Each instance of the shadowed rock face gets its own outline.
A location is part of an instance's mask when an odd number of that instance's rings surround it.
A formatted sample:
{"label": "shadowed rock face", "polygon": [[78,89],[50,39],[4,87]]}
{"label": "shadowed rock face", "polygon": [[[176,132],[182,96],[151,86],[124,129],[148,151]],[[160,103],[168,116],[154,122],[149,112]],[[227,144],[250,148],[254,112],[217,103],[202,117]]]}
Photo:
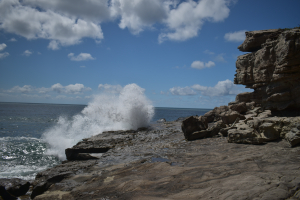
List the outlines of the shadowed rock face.
{"label": "shadowed rock face", "polygon": [[236,101],[239,102],[249,102],[254,101],[259,104],[265,109],[278,110],[282,110],[290,108],[300,109],[300,29],[283,30],[279,29],[272,29],[274,30],[269,30],[246,32],[246,38],[243,44],[238,47],[241,51],[252,53],[239,56],[236,62],[236,69],[237,67],[234,83],[246,85],[246,87],[254,89],[254,93],[243,93],[238,95]]}

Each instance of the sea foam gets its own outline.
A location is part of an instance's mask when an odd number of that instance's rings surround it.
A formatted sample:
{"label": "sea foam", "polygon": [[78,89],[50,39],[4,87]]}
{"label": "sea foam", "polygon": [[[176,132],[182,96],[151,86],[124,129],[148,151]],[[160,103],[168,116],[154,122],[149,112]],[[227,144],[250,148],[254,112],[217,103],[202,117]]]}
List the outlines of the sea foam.
{"label": "sea foam", "polygon": [[140,127],[148,126],[154,114],[154,108],[151,103],[146,97],[144,93],[144,89],[135,84],[129,84],[124,87],[119,94],[106,93],[104,94],[96,95],[92,101],[83,109],[81,113],[76,115],[69,119],[63,116],[59,117],[57,124],[43,133],[42,138],[44,140],[49,144],[49,148],[46,152],[46,154],[59,156],[58,157],[62,160],[66,159],[65,154],[65,149],[71,147],[84,138],[92,136],[104,132],[102,131],[117,130],[123,130],[136,129]]}

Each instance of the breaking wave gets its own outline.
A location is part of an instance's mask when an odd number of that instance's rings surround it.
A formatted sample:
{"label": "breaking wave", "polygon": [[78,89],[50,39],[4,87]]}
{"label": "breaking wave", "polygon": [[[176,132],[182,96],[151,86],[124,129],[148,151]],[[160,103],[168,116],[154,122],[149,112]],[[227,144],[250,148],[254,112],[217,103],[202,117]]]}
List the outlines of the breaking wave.
{"label": "breaking wave", "polygon": [[59,117],[57,124],[43,133],[42,138],[44,140],[49,144],[49,148],[46,152],[46,154],[59,156],[58,157],[62,160],[66,159],[65,154],[65,149],[71,147],[84,138],[92,136],[104,132],[102,131],[117,130],[123,130],[136,129],[140,127],[148,126],[154,114],[154,108],[151,103],[144,94],[144,89],[135,84],[130,84],[123,87],[119,95],[106,93],[95,96],[92,102],[89,103],[88,106],[83,109],[81,113],[74,116],[70,119],[64,116]]}

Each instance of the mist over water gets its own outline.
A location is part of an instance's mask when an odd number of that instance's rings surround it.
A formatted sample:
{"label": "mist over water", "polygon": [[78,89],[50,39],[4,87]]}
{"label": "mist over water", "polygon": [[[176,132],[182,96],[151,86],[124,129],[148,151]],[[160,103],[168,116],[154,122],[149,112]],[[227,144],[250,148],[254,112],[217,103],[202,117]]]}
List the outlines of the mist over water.
{"label": "mist over water", "polygon": [[71,118],[60,116],[56,125],[50,128],[43,133],[42,138],[44,140],[50,145],[46,153],[46,154],[59,156],[58,157],[62,160],[66,159],[65,154],[65,149],[71,147],[84,138],[92,136],[104,132],[102,131],[117,130],[123,130],[136,129],[140,127],[148,126],[154,114],[154,108],[151,103],[144,94],[144,89],[135,84],[129,84],[124,87],[118,95],[107,92],[107,93],[95,96],[93,100],[83,109],[81,113],[76,115]]}

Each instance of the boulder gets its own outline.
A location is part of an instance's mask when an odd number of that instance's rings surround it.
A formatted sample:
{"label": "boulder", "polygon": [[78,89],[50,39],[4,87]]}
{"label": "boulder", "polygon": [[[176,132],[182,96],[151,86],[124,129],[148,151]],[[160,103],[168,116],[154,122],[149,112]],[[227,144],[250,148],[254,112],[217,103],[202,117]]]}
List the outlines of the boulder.
{"label": "boulder", "polygon": [[181,127],[185,137],[187,140],[191,140],[198,139],[196,135],[193,135],[194,132],[198,132],[204,130],[206,130],[208,127],[207,118],[202,116],[198,117],[192,116],[184,120],[183,121]]}
{"label": "boulder", "polygon": [[230,111],[232,110],[228,111],[227,111],[221,114],[221,118],[224,124],[231,124],[235,122],[238,117],[240,120],[244,120],[246,118],[244,117],[246,116],[242,115],[236,111]]}
{"label": "boulder", "polygon": [[9,179],[7,179],[3,178],[5,179],[0,179],[0,186],[3,186],[7,192],[13,196],[18,197],[26,194],[29,189],[30,185],[30,182],[28,181],[17,178]]}
{"label": "boulder", "polygon": [[263,123],[263,124],[259,126],[259,130],[261,135],[261,137],[265,139],[265,141],[269,141],[276,140],[280,138],[280,134],[279,130],[275,128],[275,123]]}
{"label": "boulder", "polygon": [[261,144],[265,142],[255,131],[255,130],[250,128],[248,129],[243,130],[239,129],[232,129],[228,130],[228,137],[227,139],[229,143],[237,143],[254,144]]}
{"label": "boulder", "polygon": [[233,105],[230,105],[229,107],[231,110],[236,111],[241,114],[242,114],[246,113],[248,109],[246,104],[245,102],[241,102]]}
{"label": "boulder", "polygon": [[299,128],[294,128],[289,132],[285,135],[285,139],[290,143],[291,147],[293,147],[299,144],[300,144],[300,126],[297,127]]}

